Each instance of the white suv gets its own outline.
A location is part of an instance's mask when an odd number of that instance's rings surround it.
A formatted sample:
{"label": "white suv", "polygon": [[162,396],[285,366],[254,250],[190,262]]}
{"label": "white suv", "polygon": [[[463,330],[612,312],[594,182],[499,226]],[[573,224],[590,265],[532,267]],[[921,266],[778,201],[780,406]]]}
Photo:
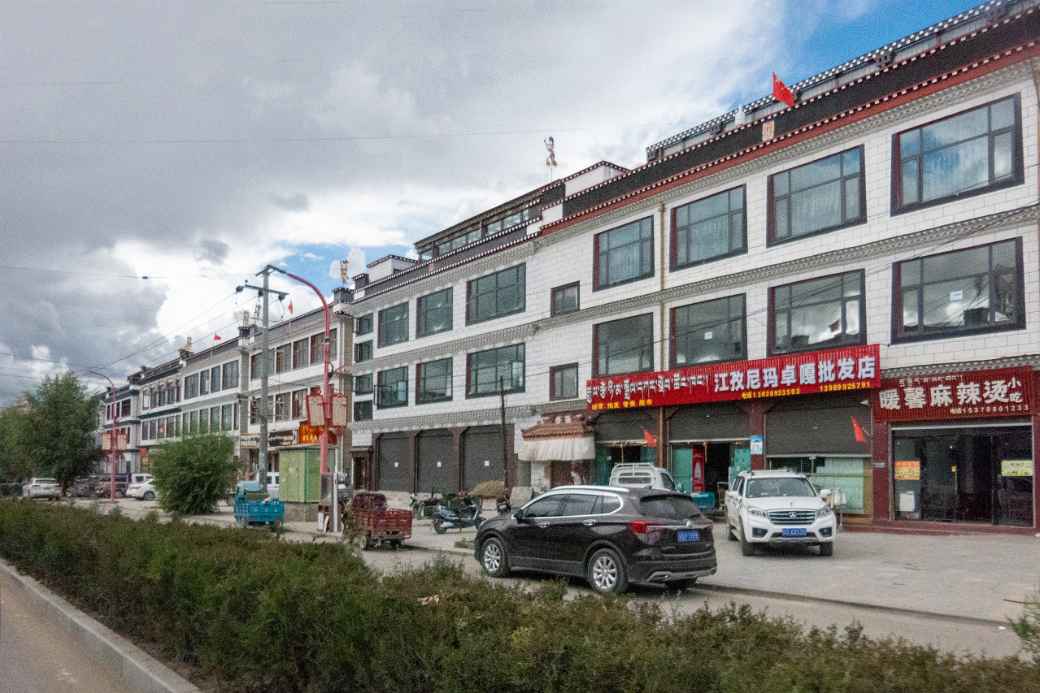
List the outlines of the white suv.
{"label": "white suv", "polygon": [[804,475],[786,471],[751,471],[740,473],[732,489],[726,493],[726,509],[729,540],[740,540],[743,556],[753,555],[757,546],[765,544],[774,545],[794,543],[817,546],[822,556],[832,556],[837,526],[835,515],[823,498],[829,495],[828,491],[818,492]]}
{"label": "white suv", "polygon": [[23,497],[32,498],[45,498],[56,499],[60,498],[61,493],[59,484],[54,478],[32,478],[29,482],[23,485],[22,493]]}

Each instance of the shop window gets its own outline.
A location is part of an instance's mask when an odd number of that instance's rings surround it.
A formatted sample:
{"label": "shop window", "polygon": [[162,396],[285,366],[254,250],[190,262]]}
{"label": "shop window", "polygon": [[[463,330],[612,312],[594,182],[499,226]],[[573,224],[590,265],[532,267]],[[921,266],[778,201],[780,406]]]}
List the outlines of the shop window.
{"label": "shop window", "polygon": [[564,286],[554,287],[551,291],[551,315],[558,315],[570,313],[578,311],[580,307],[580,282],[575,282]]}
{"label": "shop window", "polygon": [[408,405],[408,369],[406,365],[401,367],[380,371],[377,376],[377,403],[380,408],[386,408],[404,406]]}
{"label": "shop window", "polygon": [[612,375],[653,370],[653,314],[645,314],[594,325],[593,353],[594,375],[599,376]]}
{"label": "shop window", "polygon": [[653,221],[651,216],[611,230],[605,231],[595,236],[594,241],[595,266],[594,271],[594,289],[597,290],[649,277],[654,274],[653,239]]}
{"label": "shop window", "polygon": [[1016,95],[897,134],[893,139],[893,163],[892,208],[897,213],[1021,183],[1023,178],[1022,159],[1020,101]]}
{"label": "shop window", "polygon": [[237,387],[239,383],[239,365],[238,361],[232,361],[222,365],[222,385],[223,389],[229,389]]}
{"label": "shop window", "polygon": [[677,269],[731,256],[746,253],[745,187],[741,186],[677,208],[673,212],[672,268]]}
{"label": "shop window", "polygon": [[559,400],[576,399],[578,396],[578,363],[559,366],[550,368],[550,400]]}
{"label": "shop window", "polygon": [[371,313],[357,318],[355,324],[355,334],[359,336],[369,334],[372,332],[374,325],[373,315]]}
{"label": "shop window", "polygon": [[355,344],[355,363],[361,363],[373,359],[373,342],[368,341]]}
{"label": "shop window", "polygon": [[452,400],[452,365],[454,361],[450,358],[430,362],[416,364],[416,403],[425,403]]}
{"label": "shop window", "polygon": [[868,480],[870,470],[867,459],[852,457],[832,457],[820,456],[813,457],[769,458],[769,469],[781,470],[804,474],[818,491],[823,489],[843,491],[846,503],[842,508],[844,512],[859,514],[866,513],[868,497],[872,487]]}
{"label": "shop window", "polygon": [[746,359],[745,316],[745,298],[742,294],[680,307],[672,309],[672,367],[732,360]]}
{"label": "shop window", "polygon": [[280,393],[275,396],[274,409],[274,415],[275,421],[286,421],[290,419],[290,393]]}
{"label": "shop window", "polygon": [[858,147],[770,176],[769,181],[769,196],[770,200],[768,226],[769,245],[776,244],[838,229],[865,221],[865,189],[863,171],[863,147]]}
{"label": "shop window", "polygon": [[452,288],[446,289],[417,298],[417,337],[423,337],[447,331],[452,329]]}
{"label": "shop window", "polygon": [[467,354],[467,397],[475,397],[507,393],[525,391],[525,344],[518,344]]}
{"label": "shop window", "polygon": [[297,369],[307,367],[310,362],[309,358],[310,354],[308,337],[293,342],[292,357],[292,368]]}
{"label": "shop window", "polygon": [[365,401],[359,401],[354,403],[354,421],[364,421],[371,420],[373,416],[372,400],[367,400]]}
{"label": "shop window", "polygon": [[292,392],[291,399],[291,418],[294,420],[306,419],[306,404],[305,400],[307,392],[305,389],[301,389]]}
{"label": "shop window", "polygon": [[935,255],[897,263],[894,274],[894,319],[893,342],[1025,328],[1025,321],[1021,238]]}
{"label": "shop window", "polygon": [[373,391],[373,377],[371,373],[354,376],[354,394],[358,395],[367,394],[371,394]]}
{"label": "shop window", "polygon": [[378,338],[379,346],[383,347],[408,341],[408,302],[379,311],[379,331]]}
{"label": "shop window", "polygon": [[770,331],[773,336],[770,346],[770,354],[777,354],[861,344],[865,343],[864,273],[860,270],[846,273],[774,287],[770,291]]}
{"label": "shop window", "polygon": [[525,310],[525,265],[518,265],[467,282],[467,324],[477,323],[521,312]]}

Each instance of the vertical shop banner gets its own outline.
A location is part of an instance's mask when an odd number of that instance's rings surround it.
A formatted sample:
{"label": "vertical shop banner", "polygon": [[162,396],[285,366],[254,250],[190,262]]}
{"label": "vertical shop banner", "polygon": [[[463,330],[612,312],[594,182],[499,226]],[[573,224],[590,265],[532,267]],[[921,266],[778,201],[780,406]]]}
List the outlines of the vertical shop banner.
{"label": "vertical shop banner", "polygon": [[721,363],[712,365],[687,367],[665,371],[593,378],[586,383],[586,399],[588,407],[593,411],[781,397],[876,388],[880,385],[879,346],[874,344],[772,357],[758,360]]}
{"label": "vertical shop banner", "polygon": [[883,380],[880,389],[873,394],[873,408],[876,419],[892,421],[935,420],[963,418],[1029,415],[1032,410],[1032,371],[1028,368],[1010,368],[1004,369],[961,372]]}

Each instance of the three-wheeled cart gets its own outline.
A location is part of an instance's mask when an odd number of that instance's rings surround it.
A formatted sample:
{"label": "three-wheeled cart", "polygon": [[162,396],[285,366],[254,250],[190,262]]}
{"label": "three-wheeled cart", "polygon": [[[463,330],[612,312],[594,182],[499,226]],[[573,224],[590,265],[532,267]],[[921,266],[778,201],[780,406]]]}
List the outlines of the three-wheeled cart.
{"label": "three-wheeled cart", "polygon": [[410,510],[388,508],[384,494],[365,492],[358,492],[350,499],[349,526],[363,543],[365,550],[385,543],[397,549],[403,542],[411,537],[413,514]]}
{"label": "three-wheeled cart", "polygon": [[280,528],[284,520],[284,505],[282,501],[276,498],[271,498],[262,492],[258,481],[241,481],[237,483],[234,501],[234,515],[236,523],[239,527],[246,527],[252,525],[266,525],[274,529]]}

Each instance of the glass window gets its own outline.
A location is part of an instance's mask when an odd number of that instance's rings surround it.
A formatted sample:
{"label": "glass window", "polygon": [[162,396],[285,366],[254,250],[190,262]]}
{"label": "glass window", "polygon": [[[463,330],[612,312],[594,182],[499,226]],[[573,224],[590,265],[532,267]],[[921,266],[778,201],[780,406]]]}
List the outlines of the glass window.
{"label": "glass window", "polygon": [[193,434],[198,432],[198,411],[190,411],[188,417],[188,433]]}
{"label": "glass window", "polygon": [[449,288],[417,298],[417,338],[447,331],[452,329],[452,289]]}
{"label": "glass window", "polygon": [[865,221],[864,197],[863,148],[858,147],[770,176],[770,243],[783,242]]}
{"label": "glass window", "polygon": [[259,413],[260,405],[260,398],[256,397],[252,397],[250,403],[250,424],[257,424],[259,421],[260,411]]}
{"label": "glass window", "polygon": [[595,250],[594,285],[596,289],[600,289],[651,276],[654,272],[653,245],[653,219],[649,217],[600,233],[595,238]]}
{"label": "glass window", "polygon": [[417,384],[416,399],[417,403],[425,403],[448,400],[452,399],[452,358],[446,358],[435,361],[417,364]]}
{"label": "glass window", "polygon": [[898,167],[894,176],[893,193],[893,208],[900,211],[1016,182],[1021,179],[1021,139],[1018,134],[1020,113],[1018,96],[1013,96],[896,135],[895,157]]}
{"label": "glass window", "polygon": [[701,513],[698,507],[691,497],[684,495],[666,495],[664,496],[650,496],[641,498],[639,503],[642,514],[648,517],[675,520],[683,520],[699,517]]}
{"label": "glass window", "polygon": [[467,385],[467,396],[470,397],[499,394],[501,384],[505,393],[524,391],[525,363],[525,344],[517,344],[468,354]]}
{"label": "glass window", "polygon": [[259,358],[259,354],[252,354],[250,357],[250,376],[251,380],[255,380],[261,378],[260,367],[262,363]]}
{"label": "glass window", "polygon": [[221,405],[221,427],[223,431],[228,431],[232,430],[233,424],[233,406],[230,404]]}
{"label": "glass window", "polygon": [[404,342],[408,340],[408,303],[404,303],[379,311],[379,329],[378,340],[381,347]]}
{"label": "glass window", "polygon": [[359,401],[354,403],[354,421],[362,421],[371,420],[373,415],[372,400],[367,400],[365,401]]}
{"label": "glass window", "polygon": [[125,400],[121,402],[120,409],[120,417],[129,417],[131,413],[131,404],[130,400]]}
{"label": "glass window", "polygon": [[771,288],[771,329],[773,336],[770,353],[785,353],[865,343],[865,303],[863,299],[864,274],[861,270]]}
{"label": "glass window", "polygon": [[[331,328],[329,333],[330,347],[330,361],[333,362],[338,358],[338,333],[337,328]],[[320,359],[317,363],[321,363]],[[316,362],[312,361],[312,365]]]}
{"label": "glass window", "polygon": [[672,312],[673,335],[672,340],[672,367],[676,366],[746,359],[745,316],[745,298],[743,294],[675,308]]}
{"label": "glass window", "polygon": [[745,187],[741,186],[677,208],[673,213],[674,234],[673,257],[673,266],[679,268],[741,253],[746,252]]}
{"label": "glass window", "polygon": [[398,368],[380,371],[377,377],[378,384],[377,403],[380,408],[403,406],[408,405],[408,369],[406,365]]}
{"label": "glass window", "polygon": [[525,309],[525,265],[518,265],[469,281],[467,285],[467,324],[480,322],[520,312]]}
{"label": "glass window", "polygon": [[578,516],[589,515],[593,513],[598,496],[590,494],[566,494],[564,497],[564,507],[562,513],[563,516]]}
{"label": "glass window", "polygon": [[565,496],[563,494],[560,494],[536,500],[527,506],[524,511],[524,516],[531,518],[540,518],[557,517],[562,516]]}
{"label": "glass window", "polygon": [[355,363],[361,363],[373,359],[373,342],[368,341],[355,344]]}
{"label": "glass window", "polygon": [[184,382],[185,399],[189,399],[198,396],[199,380],[198,373],[185,377]]}
{"label": "glass window", "polygon": [[363,394],[369,394],[373,392],[373,377],[371,373],[354,376],[354,394],[360,395]]}
{"label": "glass window", "polygon": [[276,421],[285,421],[290,419],[290,393],[281,393],[276,395],[275,396],[274,417]]}
{"label": "glass window", "polygon": [[922,338],[1025,327],[1024,300],[1021,288],[1023,280],[1020,241],[1016,239],[902,262],[896,266],[894,291],[896,323],[895,340]]}
{"label": "glass window", "polygon": [[276,348],[275,353],[274,372],[280,374],[288,371],[291,367],[291,354],[292,344],[285,344]]}
{"label": "glass window", "polygon": [[550,368],[550,399],[555,400],[576,399],[578,395],[578,363],[564,365]]}
{"label": "glass window", "polygon": [[653,314],[646,314],[594,325],[594,374],[600,376],[653,370]]}
{"label": "glass window", "polygon": [[551,292],[551,314],[556,315],[576,312],[580,307],[580,282],[576,282],[566,285],[553,288]]}
{"label": "glass window", "polygon": [[221,368],[219,367],[213,367],[210,371],[210,391],[212,394],[221,390],[221,384],[222,380],[221,375]]}
{"label": "glass window", "polygon": [[809,481],[805,479],[794,477],[764,477],[762,478],[753,478],[748,481],[746,496],[750,498],[795,497],[813,497],[818,494]]}
{"label": "glass window", "polygon": [[291,400],[291,419],[298,420],[306,418],[306,404],[305,400],[307,392],[305,389],[292,391]]}
{"label": "glass window", "polygon": [[222,365],[222,385],[224,389],[229,389],[237,387],[239,383],[239,365],[238,361],[232,361]]}
{"label": "glass window", "polygon": [[356,320],[356,335],[365,335],[371,333],[373,329],[373,316],[371,313],[366,315],[358,317]]}
{"label": "glass window", "polygon": [[[205,395],[210,393],[210,378],[208,370],[204,370],[199,373],[199,389],[200,395]],[[153,394],[153,396],[153,402],[158,403]]]}
{"label": "glass window", "polygon": [[862,458],[829,458],[821,457],[769,458],[768,463],[769,469],[785,470],[806,475],[815,489],[840,489],[845,492],[845,500],[844,511],[851,513],[862,513],[866,511],[866,495],[870,493],[871,488],[870,475],[864,476],[865,467],[869,469],[869,462]]}
{"label": "glass window", "polygon": [[322,334],[310,336],[310,362],[316,364],[322,363],[323,359]]}
{"label": "glass window", "polygon": [[209,428],[210,432],[220,432],[220,407],[213,407],[209,409]]}
{"label": "glass window", "polygon": [[297,369],[306,367],[310,364],[309,357],[309,342],[307,338],[297,340],[293,343],[292,368]]}

